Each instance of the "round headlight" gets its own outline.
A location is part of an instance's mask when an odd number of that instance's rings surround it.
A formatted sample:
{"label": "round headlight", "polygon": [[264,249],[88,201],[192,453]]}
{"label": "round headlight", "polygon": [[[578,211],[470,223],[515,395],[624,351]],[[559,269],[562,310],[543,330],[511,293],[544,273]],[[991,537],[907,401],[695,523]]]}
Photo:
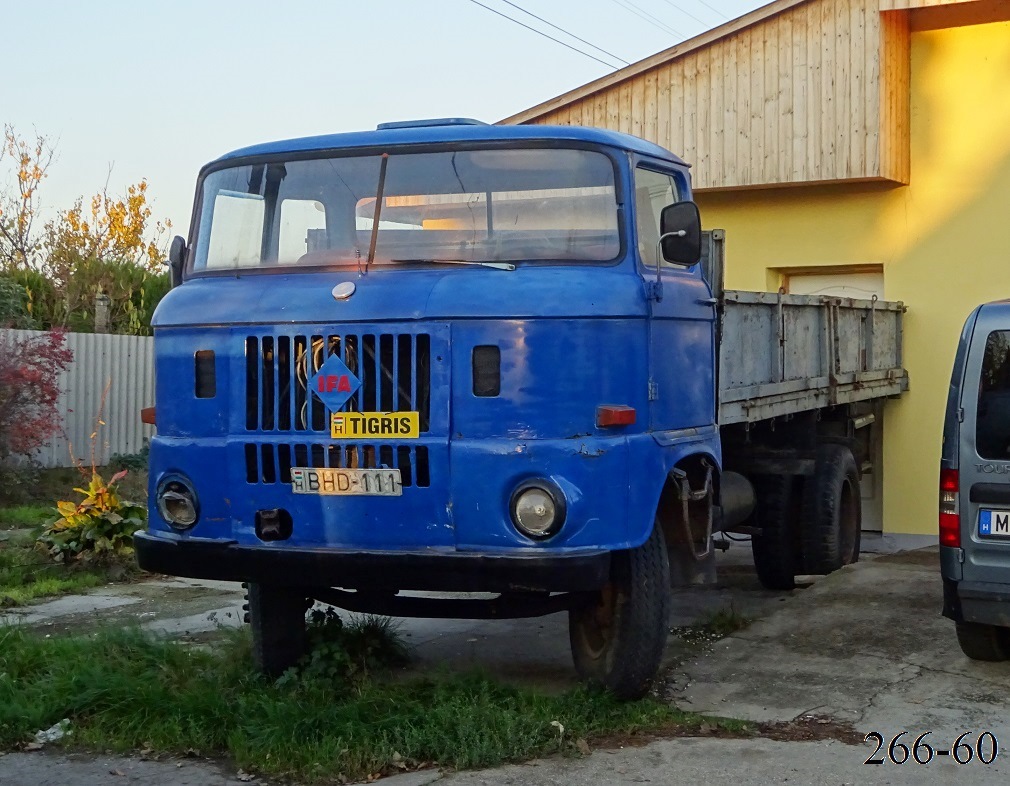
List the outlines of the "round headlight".
{"label": "round headlight", "polygon": [[198,503],[195,492],[189,484],[178,478],[169,478],[161,482],[157,495],[157,505],[160,514],[173,528],[183,530],[191,528],[196,524],[199,514]]}
{"label": "round headlight", "polygon": [[564,522],[565,514],[565,504],[559,490],[545,481],[528,481],[516,489],[512,496],[510,508],[512,520],[517,529],[526,536],[536,539],[546,538],[556,533]]}

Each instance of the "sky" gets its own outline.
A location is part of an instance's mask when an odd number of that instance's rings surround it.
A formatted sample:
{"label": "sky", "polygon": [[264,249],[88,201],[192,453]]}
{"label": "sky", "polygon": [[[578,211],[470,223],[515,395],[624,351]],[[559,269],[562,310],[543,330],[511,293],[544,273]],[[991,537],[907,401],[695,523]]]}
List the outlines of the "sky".
{"label": "sky", "polygon": [[[273,0],[93,0],[3,2],[3,76],[0,80],[0,124],[13,124],[21,134],[41,133],[57,144],[57,157],[40,194],[45,218],[108,185],[111,194],[124,193],[128,184],[147,178],[155,219],[170,218],[181,235],[188,228],[197,171],[205,163],[230,150],[269,140],[368,129],[383,121],[456,116],[494,122],[616,70],[488,11],[482,5],[523,22],[613,65],[635,62],[765,4],[765,0],[358,0]],[[526,10],[607,52],[609,56],[520,11]]]}

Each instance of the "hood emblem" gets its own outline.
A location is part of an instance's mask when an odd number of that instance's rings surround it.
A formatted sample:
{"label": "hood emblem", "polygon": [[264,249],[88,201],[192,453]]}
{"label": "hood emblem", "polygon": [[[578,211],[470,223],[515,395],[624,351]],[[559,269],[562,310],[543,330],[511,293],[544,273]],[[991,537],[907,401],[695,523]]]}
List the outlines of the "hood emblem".
{"label": "hood emblem", "polygon": [[332,290],[333,297],[337,300],[347,300],[353,295],[356,289],[356,285],[351,281],[346,281],[336,285]]}
{"label": "hood emblem", "polygon": [[346,405],[349,400],[361,386],[361,382],[341,359],[338,355],[330,355],[309,380],[307,388],[315,393],[316,395],[331,412],[336,412]]}

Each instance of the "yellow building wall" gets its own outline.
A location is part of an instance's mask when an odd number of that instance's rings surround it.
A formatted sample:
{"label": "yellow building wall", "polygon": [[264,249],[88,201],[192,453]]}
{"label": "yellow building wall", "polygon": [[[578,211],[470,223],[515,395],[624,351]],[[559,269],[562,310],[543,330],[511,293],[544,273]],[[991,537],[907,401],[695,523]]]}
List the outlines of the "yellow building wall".
{"label": "yellow building wall", "polygon": [[911,382],[910,392],[887,405],[884,434],[884,531],[898,533],[934,534],[936,530],[938,469],[946,392],[957,339],[966,317],[978,303],[1010,297],[1010,21],[913,33],[911,56],[911,177],[909,186],[828,186],[701,194],[697,197],[706,227],[727,229],[727,287],[741,289],[778,289],[783,269],[846,265],[883,265],[886,299],[905,301],[904,355]]}

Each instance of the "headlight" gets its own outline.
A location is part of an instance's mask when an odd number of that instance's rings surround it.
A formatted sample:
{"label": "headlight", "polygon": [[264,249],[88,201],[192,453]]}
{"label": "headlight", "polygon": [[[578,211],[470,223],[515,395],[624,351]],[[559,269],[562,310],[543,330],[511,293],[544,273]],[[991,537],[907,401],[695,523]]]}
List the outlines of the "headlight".
{"label": "headlight", "polygon": [[195,525],[199,516],[199,508],[197,496],[187,479],[176,476],[172,476],[164,478],[159,485],[156,497],[157,506],[160,514],[173,528],[181,530],[189,529]]}
{"label": "headlight", "polygon": [[510,503],[510,512],[513,523],[519,531],[530,538],[543,539],[554,535],[564,522],[566,511],[565,500],[559,489],[549,481],[537,479],[524,482],[513,492]]}

